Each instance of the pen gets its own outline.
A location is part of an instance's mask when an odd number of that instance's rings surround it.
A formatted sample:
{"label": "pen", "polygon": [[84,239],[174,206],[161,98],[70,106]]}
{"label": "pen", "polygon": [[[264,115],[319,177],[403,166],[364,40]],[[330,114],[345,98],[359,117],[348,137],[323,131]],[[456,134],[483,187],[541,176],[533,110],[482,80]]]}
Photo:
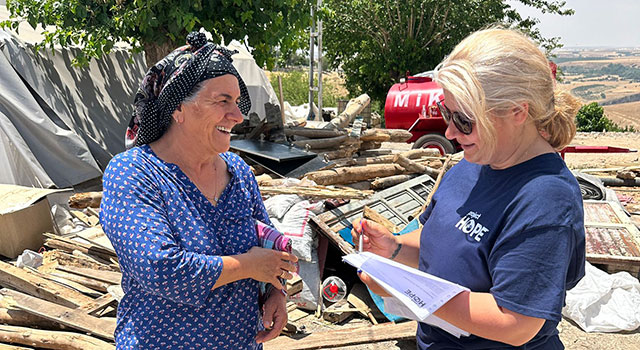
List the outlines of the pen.
{"label": "pen", "polygon": [[362,223],[362,219],[360,219],[360,227],[359,242],[358,246],[359,250],[359,253],[362,253],[363,251],[363,234]]}

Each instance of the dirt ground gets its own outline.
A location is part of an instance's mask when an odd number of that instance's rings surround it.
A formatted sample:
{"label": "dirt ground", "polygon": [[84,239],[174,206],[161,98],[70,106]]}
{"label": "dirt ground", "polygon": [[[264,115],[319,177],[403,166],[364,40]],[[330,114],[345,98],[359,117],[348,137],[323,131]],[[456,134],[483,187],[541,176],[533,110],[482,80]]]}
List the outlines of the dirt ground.
{"label": "dirt ground", "polygon": [[[564,318],[558,327],[561,339],[567,349],[574,350],[640,350],[640,328],[632,332],[606,333],[586,333],[571,321]],[[565,160],[571,169],[612,168],[630,166],[640,166],[640,152],[624,153],[566,154]],[[578,133],[571,145],[614,146],[640,150],[640,133]],[[304,327],[306,332],[316,332],[345,327],[354,327],[371,324],[368,320],[357,317],[353,318],[343,325],[334,325],[310,315],[295,323]],[[390,341],[373,344],[367,344],[336,348],[348,350],[415,350],[416,346],[415,340],[405,340],[403,341]],[[614,188],[619,196],[629,196],[627,210],[640,212],[640,188]],[[615,176],[615,172],[595,174],[599,176]],[[637,225],[640,225],[640,215],[633,215]],[[627,193],[623,190],[633,190]]]}

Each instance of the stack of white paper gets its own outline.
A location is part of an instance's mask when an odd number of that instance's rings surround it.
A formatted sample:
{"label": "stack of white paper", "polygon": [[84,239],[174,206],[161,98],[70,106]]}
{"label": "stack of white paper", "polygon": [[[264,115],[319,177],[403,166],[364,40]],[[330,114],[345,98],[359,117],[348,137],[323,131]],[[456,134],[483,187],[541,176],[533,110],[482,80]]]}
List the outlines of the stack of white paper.
{"label": "stack of white paper", "polygon": [[459,293],[469,289],[421,271],[368,252],[357,254],[350,254],[343,257],[344,261],[366,273],[392,296],[383,298],[385,307],[385,312],[437,326],[457,337],[470,335],[469,333],[435,316],[433,312]]}

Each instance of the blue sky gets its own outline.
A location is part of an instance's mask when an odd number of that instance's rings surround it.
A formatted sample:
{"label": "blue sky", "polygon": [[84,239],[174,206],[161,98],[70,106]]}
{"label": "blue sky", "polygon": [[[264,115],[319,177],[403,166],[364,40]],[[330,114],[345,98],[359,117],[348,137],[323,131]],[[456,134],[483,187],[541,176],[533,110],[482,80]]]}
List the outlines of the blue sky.
{"label": "blue sky", "polygon": [[640,47],[640,0],[566,0],[566,7],[574,9],[576,13],[572,16],[564,16],[543,14],[538,10],[522,5],[519,1],[512,0],[508,2],[522,14],[540,19],[539,28],[544,37],[562,37],[561,41],[565,47],[594,46],[621,47]]}

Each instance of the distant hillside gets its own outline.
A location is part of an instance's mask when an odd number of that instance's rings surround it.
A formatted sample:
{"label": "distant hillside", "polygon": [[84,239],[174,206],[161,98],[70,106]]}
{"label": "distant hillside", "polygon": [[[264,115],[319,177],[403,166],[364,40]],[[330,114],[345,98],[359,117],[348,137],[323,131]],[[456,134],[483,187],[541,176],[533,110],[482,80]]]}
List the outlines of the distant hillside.
{"label": "distant hillside", "polygon": [[628,95],[623,97],[606,101],[601,102],[600,105],[604,106],[607,105],[612,105],[640,101],[640,93],[636,93],[634,94]]}

